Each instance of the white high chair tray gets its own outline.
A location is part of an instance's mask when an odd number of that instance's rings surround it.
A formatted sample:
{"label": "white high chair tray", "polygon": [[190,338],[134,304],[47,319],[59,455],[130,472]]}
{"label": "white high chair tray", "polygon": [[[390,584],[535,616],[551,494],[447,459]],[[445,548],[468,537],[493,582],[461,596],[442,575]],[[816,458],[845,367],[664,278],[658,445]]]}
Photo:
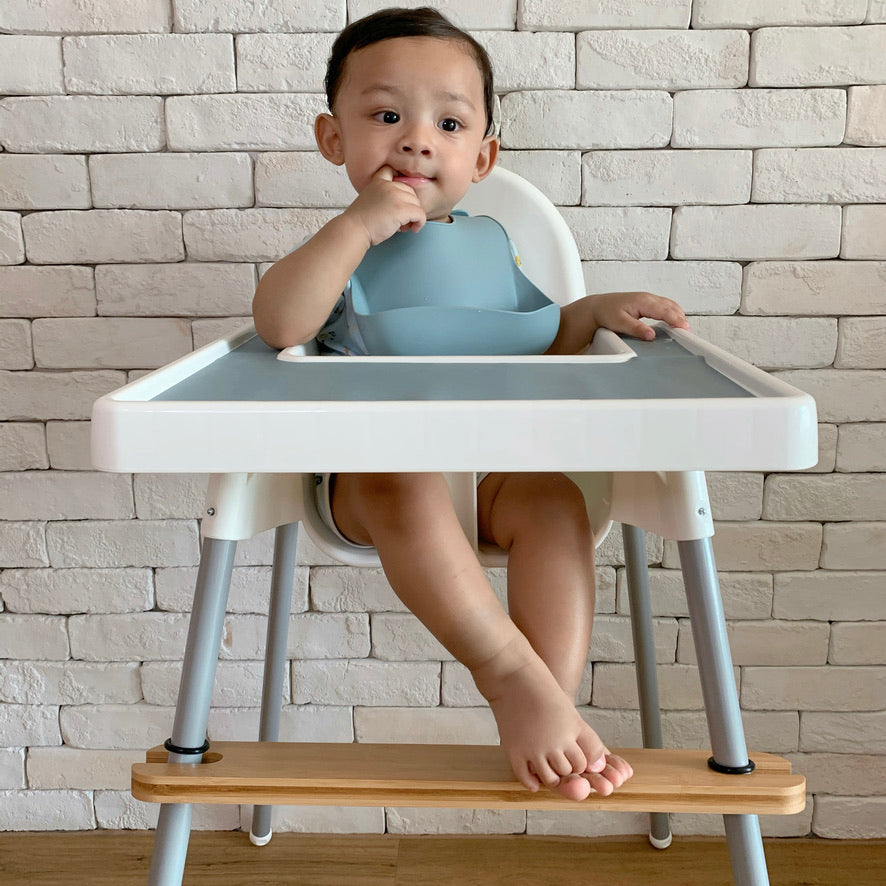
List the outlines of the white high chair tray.
{"label": "white high chair tray", "polygon": [[92,453],[96,469],[126,472],[251,472],[547,470],[600,471],[778,470],[807,468],[817,461],[816,413],[813,398],[686,332],[657,324],[653,343],[598,332],[591,353],[579,357],[407,358],[304,357],[282,354],[264,345],[251,327],[205,347],[96,401],[92,419]]}

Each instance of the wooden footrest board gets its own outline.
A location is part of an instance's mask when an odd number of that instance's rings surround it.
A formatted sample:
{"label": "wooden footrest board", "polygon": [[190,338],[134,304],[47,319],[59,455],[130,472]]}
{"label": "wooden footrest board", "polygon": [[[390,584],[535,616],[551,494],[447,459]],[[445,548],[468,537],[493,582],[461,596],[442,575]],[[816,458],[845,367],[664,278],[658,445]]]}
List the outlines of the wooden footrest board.
{"label": "wooden footrest board", "polygon": [[149,749],[146,762],[132,767],[132,795],[147,802],[173,803],[372,806],[557,809],[577,808],[617,811],[795,814],[805,808],[805,777],[792,773],[789,761],[770,754],[751,754],[757,769],[748,775],[720,775],[706,766],[710,751],[680,750],[615,749],[634,768],[634,776],[609,798],[593,794],[579,805],[543,788],[535,794],[525,789],[514,777],[506,757],[498,746],[380,744],[218,742],[214,743],[200,764],[168,764],[164,747]]}

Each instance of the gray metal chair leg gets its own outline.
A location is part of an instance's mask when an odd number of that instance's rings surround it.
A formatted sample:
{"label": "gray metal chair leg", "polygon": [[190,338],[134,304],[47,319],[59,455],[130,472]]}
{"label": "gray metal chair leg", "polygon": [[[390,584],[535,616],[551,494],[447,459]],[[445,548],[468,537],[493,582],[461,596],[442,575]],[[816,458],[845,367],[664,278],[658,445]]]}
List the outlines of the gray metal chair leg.
{"label": "gray metal chair leg", "polygon": [[[624,545],[630,609],[643,742],[644,748],[663,748],[663,743],[650,596],[644,530],[623,523],[622,532]],[[663,849],[668,847],[672,840],[668,813],[650,813],[650,843],[656,848]]]}
{"label": "gray metal chair leg", "polygon": [[[263,682],[259,741],[278,741],[281,716],[281,699],[285,673],[288,632],[298,533],[298,523],[291,523],[277,528],[275,535],[275,545]],[[250,838],[252,843],[259,846],[267,844],[272,837],[271,822],[272,806],[254,806]]]}
{"label": "gray metal chair leg", "polygon": [[[749,763],[723,610],[711,541],[707,538],[678,542],[679,551],[713,754],[716,768],[734,770],[732,777],[742,778],[741,771],[748,771]],[[769,881],[758,817],[754,815],[724,815],[735,886],[768,886]]]}
{"label": "gray metal chair leg", "polygon": [[[208,538],[204,540],[171,739],[167,743],[170,763],[200,764],[206,736],[209,710],[225,615],[236,542]],[[149,876],[149,886],[181,886],[189,838],[192,807],[188,804],[165,804],[161,806]]]}

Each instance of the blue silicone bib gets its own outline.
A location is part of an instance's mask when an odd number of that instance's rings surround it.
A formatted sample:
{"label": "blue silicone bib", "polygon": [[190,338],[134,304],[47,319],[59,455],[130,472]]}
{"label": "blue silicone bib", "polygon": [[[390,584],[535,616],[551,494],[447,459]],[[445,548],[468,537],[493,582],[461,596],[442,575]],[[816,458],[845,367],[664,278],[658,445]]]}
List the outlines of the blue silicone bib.
{"label": "blue silicone bib", "polygon": [[369,250],[351,278],[350,288],[353,316],[369,355],[500,355],[541,354],[550,346],[559,329],[559,308],[521,272],[506,233],[499,223],[486,216],[471,217],[456,211],[452,223],[428,222],[418,233],[400,232]]}

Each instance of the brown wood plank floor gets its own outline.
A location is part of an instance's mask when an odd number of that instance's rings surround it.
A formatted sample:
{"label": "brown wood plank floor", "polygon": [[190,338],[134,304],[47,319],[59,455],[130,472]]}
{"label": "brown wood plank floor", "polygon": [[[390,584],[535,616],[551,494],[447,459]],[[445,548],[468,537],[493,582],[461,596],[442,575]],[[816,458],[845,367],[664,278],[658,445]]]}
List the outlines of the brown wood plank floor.
{"label": "brown wood plank floor", "polygon": [[[725,841],[705,838],[678,838],[667,851],[654,850],[643,837],[589,839],[515,836],[342,836],[277,834],[266,848],[253,847],[245,834],[236,832],[194,832],[191,839],[184,886],[416,886],[598,886],[729,886],[732,882]],[[0,833],[0,882],[5,886],[141,886],[145,884],[153,837],[149,832]],[[771,886],[881,886],[886,880],[886,841],[832,841],[813,839],[766,840]]]}

